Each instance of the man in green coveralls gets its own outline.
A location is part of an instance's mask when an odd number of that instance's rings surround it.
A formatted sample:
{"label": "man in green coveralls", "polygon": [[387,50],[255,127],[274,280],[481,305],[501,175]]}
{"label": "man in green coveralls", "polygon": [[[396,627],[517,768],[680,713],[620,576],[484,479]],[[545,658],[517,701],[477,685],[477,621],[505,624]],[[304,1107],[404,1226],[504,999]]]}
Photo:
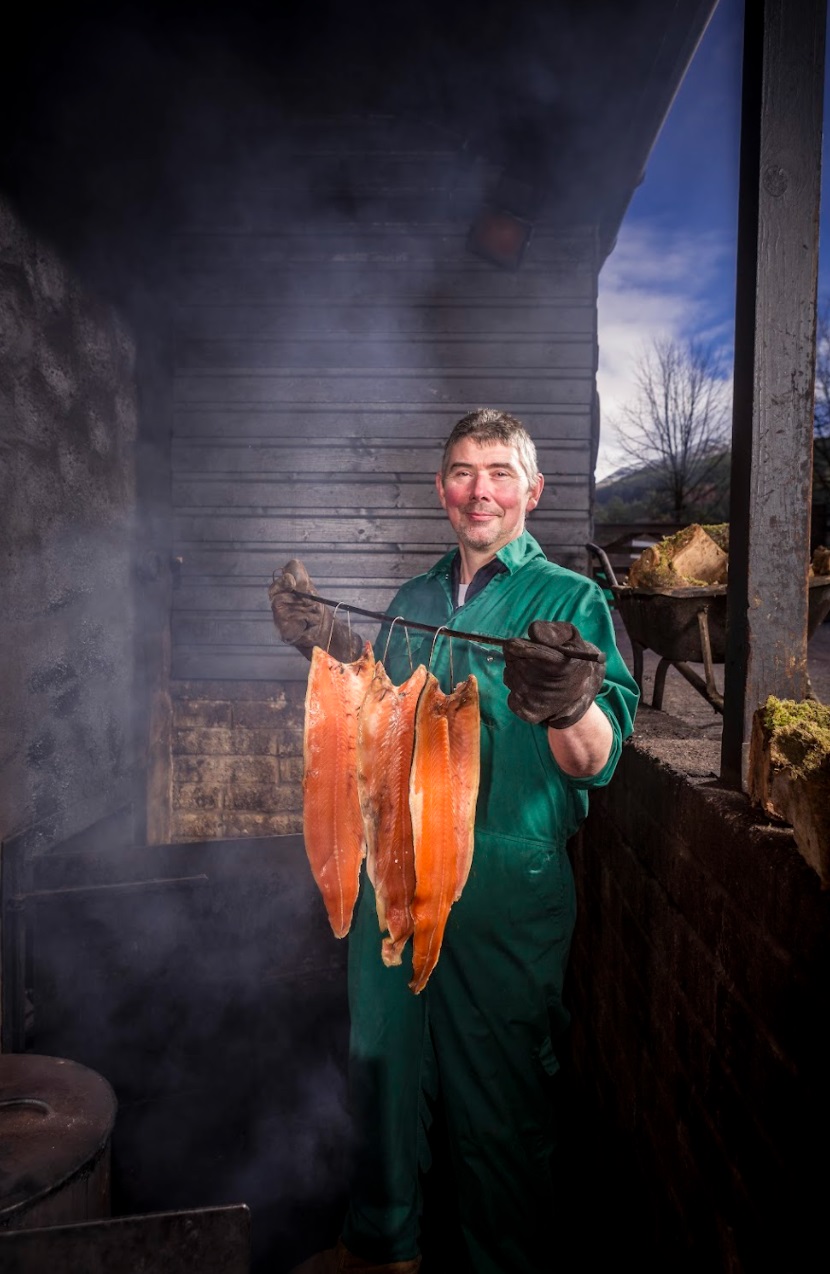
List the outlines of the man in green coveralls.
{"label": "man in green coveralls", "polygon": [[[448,439],[436,487],[459,546],[400,589],[386,612],[431,625],[510,638],[503,653],[488,645],[425,635],[397,624],[383,626],[374,648],[395,684],[424,662],[448,692],[472,672],[479,682],[481,710],[481,772],[472,867],[463,895],[452,907],[437,965],[420,996],[411,992],[411,945],[400,968],[383,965],[373,890],[365,875],[349,938],[350,1094],[358,1148],[348,1212],[337,1248],[311,1257],[299,1270],[412,1274],[418,1270],[422,1172],[429,1166],[429,1114],[440,1100],[451,1155],[458,1214],[469,1266],[477,1274],[544,1274],[556,1268],[556,1191],[553,1167],[554,1135],[549,1078],[558,1069],[556,1050],[569,1022],[561,993],[575,917],[575,888],[565,845],[586,815],[589,790],[609,782],[634,721],[637,688],[616,647],[612,620],[601,590],[592,580],[550,562],[524,525],[544,489],[533,442],[518,419],[484,408],[461,419]],[[363,640],[320,604],[298,598],[291,590],[314,591],[301,562],[290,562],[269,593],[281,636],[310,657],[316,643],[343,660],[357,657]]]}

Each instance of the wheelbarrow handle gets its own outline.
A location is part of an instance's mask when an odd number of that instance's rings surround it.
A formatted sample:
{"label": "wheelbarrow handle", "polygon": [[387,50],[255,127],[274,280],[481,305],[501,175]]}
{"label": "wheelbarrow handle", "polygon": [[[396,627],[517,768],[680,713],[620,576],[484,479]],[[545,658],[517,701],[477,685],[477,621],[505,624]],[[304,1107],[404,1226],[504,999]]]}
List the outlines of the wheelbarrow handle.
{"label": "wheelbarrow handle", "polygon": [[619,586],[615,573],[608,557],[604,549],[600,546],[592,542],[588,542],[585,547],[596,556],[600,563],[610,585],[615,588]]}

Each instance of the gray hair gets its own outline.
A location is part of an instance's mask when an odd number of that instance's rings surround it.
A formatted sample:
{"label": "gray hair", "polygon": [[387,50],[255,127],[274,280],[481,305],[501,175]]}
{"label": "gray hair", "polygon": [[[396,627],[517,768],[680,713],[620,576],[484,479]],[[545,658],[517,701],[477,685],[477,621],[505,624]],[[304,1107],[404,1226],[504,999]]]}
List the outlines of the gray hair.
{"label": "gray hair", "polygon": [[466,415],[457,422],[444,446],[441,471],[443,480],[447,475],[450,454],[455,444],[464,438],[471,438],[480,445],[499,442],[516,448],[529,488],[536,481],[539,471],[535,444],[526,429],[519,420],[506,412],[490,408],[481,408]]}

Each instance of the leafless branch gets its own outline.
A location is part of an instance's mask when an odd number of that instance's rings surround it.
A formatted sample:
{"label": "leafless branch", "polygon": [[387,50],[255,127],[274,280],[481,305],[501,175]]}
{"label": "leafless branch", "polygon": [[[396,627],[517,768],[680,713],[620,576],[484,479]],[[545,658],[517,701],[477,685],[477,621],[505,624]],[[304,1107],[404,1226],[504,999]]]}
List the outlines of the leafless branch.
{"label": "leafless branch", "polygon": [[655,489],[662,490],[675,521],[683,521],[689,509],[715,482],[722,483],[723,453],[728,445],[729,409],[727,382],[719,375],[716,361],[710,349],[694,341],[684,342],[658,337],[644,351],[634,366],[632,399],[622,409],[621,417],[616,423],[620,449],[641,468],[653,472]]}

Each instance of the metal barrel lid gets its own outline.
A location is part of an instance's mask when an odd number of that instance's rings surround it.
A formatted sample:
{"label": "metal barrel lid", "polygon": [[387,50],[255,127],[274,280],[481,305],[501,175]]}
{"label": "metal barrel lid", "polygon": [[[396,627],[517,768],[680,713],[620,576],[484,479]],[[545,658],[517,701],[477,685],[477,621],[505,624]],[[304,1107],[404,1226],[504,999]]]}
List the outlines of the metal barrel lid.
{"label": "metal barrel lid", "polygon": [[54,1192],[85,1168],[90,1171],[109,1143],[117,1111],[117,1100],[111,1085],[98,1073],[74,1061],[58,1057],[23,1053],[0,1054],[0,1225],[5,1215]]}

